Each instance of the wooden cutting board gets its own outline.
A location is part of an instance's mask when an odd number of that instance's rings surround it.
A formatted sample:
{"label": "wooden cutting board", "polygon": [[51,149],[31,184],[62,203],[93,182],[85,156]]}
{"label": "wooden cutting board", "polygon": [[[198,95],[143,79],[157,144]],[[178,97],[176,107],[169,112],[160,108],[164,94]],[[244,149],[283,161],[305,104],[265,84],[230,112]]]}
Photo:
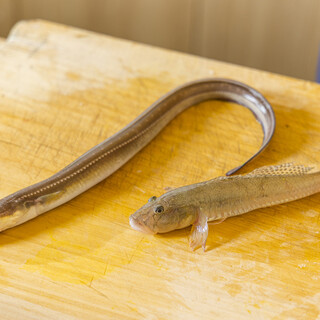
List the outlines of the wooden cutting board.
{"label": "wooden cutting board", "polygon": [[[261,127],[247,109],[230,103],[211,101],[191,108],[176,119],[149,145],[116,173],[87,192],[66,204],[29,222],[0,234],[0,301],[1,319],[306,319],[319,319],[320,301],[320,194],[299,201],[255,211],[210,227],[207,252],[191,252],[188,246],[188,228],[159,236],[146,235],[130,229],[128,217],[152,196],[164,193],[168,187],[176,187],[213,178],[240,164],[259,148],[262,138]],[[320,167],[320,86],[312,83],[100,35],[43,21],[29,21],[16,24],[7,40],[0,41],[0,197],[4,196],[52,175],[89,149],[122,128],[166,92],[187,81],[207,77],[223,77],[238,80],[254,87],[265,95],[275,110],[277,125],[275,136],[266,151],[242,172],[248,172],[259,166],[293,162]]]}

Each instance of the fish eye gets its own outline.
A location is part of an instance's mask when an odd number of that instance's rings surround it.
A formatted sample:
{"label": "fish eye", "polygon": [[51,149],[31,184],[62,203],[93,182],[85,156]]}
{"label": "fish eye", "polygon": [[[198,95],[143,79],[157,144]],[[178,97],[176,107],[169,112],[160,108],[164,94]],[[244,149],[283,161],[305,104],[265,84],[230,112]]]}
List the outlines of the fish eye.
{"label": "fish eye", "polygon": [[148,202],[152,202],[156,200],[158,198],[156,196],[152,196],[148,201]]}
{"label": "fish eye", "polygon": [[163,213],[164,211],[164,207],[162,206],[157,206],[156,208],[155,206],[154,212],[157,213]]}

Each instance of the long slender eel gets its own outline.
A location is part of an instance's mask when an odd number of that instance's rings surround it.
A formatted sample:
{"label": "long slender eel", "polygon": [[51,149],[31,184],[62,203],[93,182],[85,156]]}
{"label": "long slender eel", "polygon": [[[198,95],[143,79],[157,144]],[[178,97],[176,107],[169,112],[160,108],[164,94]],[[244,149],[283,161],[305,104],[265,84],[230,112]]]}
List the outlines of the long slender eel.
{"label": "long slender eel", "polygon": [[91,149],[66,167],[47,179],[18,191],[0,200],[0,231],[16,226],[60,205],[65,203],[90,188],[110,175],[123,165],[145,146],[176,116],[191,106],[204,101],[214,99],[231,101],[244,106],[250,109],[262,126],[264,134],[263,142],[258,152],[243,164],[227,173],[229,175],[234,173],[259,154],[267,146],[273,135],[275,127],[275,118],[272,107],[260,93],[244,84],[232,80],[222,79],[205,79],[188,83],[170,92],[158,100],[132,122],[117,133]]}

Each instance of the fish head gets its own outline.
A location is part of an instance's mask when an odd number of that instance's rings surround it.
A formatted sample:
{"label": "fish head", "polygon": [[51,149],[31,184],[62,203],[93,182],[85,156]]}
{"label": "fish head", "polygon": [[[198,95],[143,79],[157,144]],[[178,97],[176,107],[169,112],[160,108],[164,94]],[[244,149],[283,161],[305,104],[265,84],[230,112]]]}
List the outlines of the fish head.
{"label": "fish head", "polygon": [[0,232],[2,231],[20,224],[37,216],[38,215],[37,210],[37,206],[35,206],[33,201],[20,201],[14,197],[10,198],[11,199],[5,198],[1,199],[0,204]]}
{"label": "fish head", "polygon": [[133,214],[129,217],[130,224],[133,229],[146,233],[154,234],[157,233],[164,233],[179,229],[184,228],[192,224],[196,220],[196,216],[194,208],[187,206],[180,206],[171,198],[166,196],[166,194],[158,198],[152,196],[147,203]]}

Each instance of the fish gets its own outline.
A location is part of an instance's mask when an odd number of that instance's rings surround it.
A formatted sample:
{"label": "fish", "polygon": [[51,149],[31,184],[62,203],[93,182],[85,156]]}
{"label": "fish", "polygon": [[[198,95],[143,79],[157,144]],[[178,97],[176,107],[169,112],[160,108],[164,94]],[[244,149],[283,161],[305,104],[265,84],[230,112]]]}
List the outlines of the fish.
{"label": "fish", "polygon": [[133,229],[149,234],[166,233],[178,229],[186,228],[192,225],[189,241],[190,249],[195,250],[200,247],[205,251],[209,229],[208,224],[213,223],[220,223],[230,217],[237,216],[256,209],[263,208],[300,199],[311,195],[320,192],[320,171],[314,172],[314,167],[301,165],[296,165],[291,162],[279,165],[261,167],[245,175],[225,176],[218,177],[211,180],[180,187],[169,191],[158,197],[152,196],[146,204],[129,217],[130,224]]}
{"label": "fish", "polygon": [[202,79],[190,82],[176,88],[160,98],[134,120],[118,132],[92,148],[64,168],[46,179],[26,187],[0,199],[0,232],[28,221],[69,201],[108,177],[121,167],[148,144],[174,118],[188,108],[198,103],[212,99],[231,101],[242,105],[250,110],[262,126],[264,137],[259,150],[241,165],[228,171],[227,175],[233,174],[251,161],[267,147],[274,133],[276,124],[275,117],[272,107],[264,97],[256,90],[238,81],[216,78],[218,79]]}

